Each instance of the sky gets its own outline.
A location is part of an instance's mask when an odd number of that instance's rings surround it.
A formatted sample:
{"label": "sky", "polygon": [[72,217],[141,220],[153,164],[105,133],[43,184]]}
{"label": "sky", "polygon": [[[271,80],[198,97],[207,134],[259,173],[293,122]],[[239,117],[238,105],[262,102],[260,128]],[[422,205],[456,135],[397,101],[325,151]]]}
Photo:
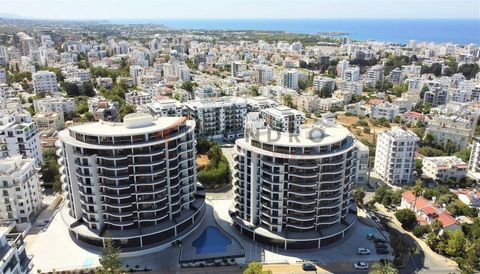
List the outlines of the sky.
{"label": "sky", "polygon": [[287,18],[314,18],[318,19],[339,18],[460,18],[473,18],[480,19],[480,0],[0,0],[0,14],[13,14],[23,17],[41,19],[79,19],[83,20],[94,19],[213,19]]}

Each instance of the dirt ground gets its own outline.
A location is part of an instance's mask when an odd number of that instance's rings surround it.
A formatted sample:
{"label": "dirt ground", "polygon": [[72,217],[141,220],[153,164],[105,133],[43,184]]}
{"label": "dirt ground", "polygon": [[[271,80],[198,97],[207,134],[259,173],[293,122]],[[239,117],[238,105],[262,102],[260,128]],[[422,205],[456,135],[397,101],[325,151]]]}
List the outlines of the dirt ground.
{"label": "dirt ground", "polygon": [[198,167],[203,167],[207,165],[208,165],[209,161],[209,159],[207,155],[205,154],[199,154],[196,160],[196,163]]}
{"label": "dirt ground", "polygon": [[370,129],[370,133],[366,133],[364,132],[364,128],[360,126],[354,127],[353,124],[355,124],[359,119],[358,117],[354,116],[338,115],[336,119],[338,123],[343,125],[346,126],[350,126],[350,129],[357,139],[361,140],[365,140],[373,144],[375,143],[375,135],[382,132],[386,130],[388,130],[388,128],[373,126],[367,118],[365,118],[368,122],[368,126]]}

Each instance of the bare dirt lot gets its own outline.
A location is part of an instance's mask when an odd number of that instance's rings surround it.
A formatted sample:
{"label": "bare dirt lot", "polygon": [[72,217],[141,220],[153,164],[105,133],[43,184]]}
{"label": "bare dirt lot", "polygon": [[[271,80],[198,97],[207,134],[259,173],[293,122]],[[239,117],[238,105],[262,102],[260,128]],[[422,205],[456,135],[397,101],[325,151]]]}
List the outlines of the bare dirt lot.
{"label": "bare dirt lot", "polygon": [[203,167],[207,165],[208,165],[209,161],[209,159],[207,155],[205,154],[199,154],[196,160],[197,167]]}

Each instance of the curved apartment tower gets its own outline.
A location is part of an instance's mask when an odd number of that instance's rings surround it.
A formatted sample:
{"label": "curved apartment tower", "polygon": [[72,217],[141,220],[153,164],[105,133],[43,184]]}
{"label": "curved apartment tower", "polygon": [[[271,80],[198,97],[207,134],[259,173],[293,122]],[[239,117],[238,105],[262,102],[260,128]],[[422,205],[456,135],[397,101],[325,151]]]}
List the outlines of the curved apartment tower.
{"label": "curved apartment tower", "polygon": [[182,117],[163,117],[156,119],[147,114],[134,113],[126,116],[123,123],[105,122],[101,121],[71,127],[59,133],[58,151],[61,175],[67,198],[67,206],[61,211],[72,235],[81,240],[102,247],[104,237],[111,237],[126,252],[167,244],[185,236],[200,223],[205,211],[204,200],[205,195],[203,189],[196,184],[195,143],[194,134],[195,122]]}
{"label": "curved apartment tower", "polygon": [[288,133],[256,128],[255,123],[246,122],[247,137],[236,141],[235,172],[234,176],[235,192],[234,210],[230,212],[235,226],[243,234],[255,241],[287,249],[319,248],[344,237],[347,230],[352,227],[356,219],[356,208],[351,196],[356,173],[356,149],[353,138],[348,130],[331,122],[326,121],[320,125],[301,125],[299,134]]}

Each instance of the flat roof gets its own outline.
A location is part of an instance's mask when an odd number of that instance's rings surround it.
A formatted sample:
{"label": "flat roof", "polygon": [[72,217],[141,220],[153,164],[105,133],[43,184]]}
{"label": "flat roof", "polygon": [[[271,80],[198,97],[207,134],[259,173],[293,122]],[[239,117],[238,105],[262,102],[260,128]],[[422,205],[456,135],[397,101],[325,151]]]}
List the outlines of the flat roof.
{"label": "flat roof", "polygon": [[126,136],[138,134],[142,134],[161,131],[179,125],[188,119],[184,117],[163,117],[153,118],[151,115],[139,113],[133,113],[124,117],[125,122],[111,122],[101,121],[72,126],[68,130],[78,133],[95,136]]}

